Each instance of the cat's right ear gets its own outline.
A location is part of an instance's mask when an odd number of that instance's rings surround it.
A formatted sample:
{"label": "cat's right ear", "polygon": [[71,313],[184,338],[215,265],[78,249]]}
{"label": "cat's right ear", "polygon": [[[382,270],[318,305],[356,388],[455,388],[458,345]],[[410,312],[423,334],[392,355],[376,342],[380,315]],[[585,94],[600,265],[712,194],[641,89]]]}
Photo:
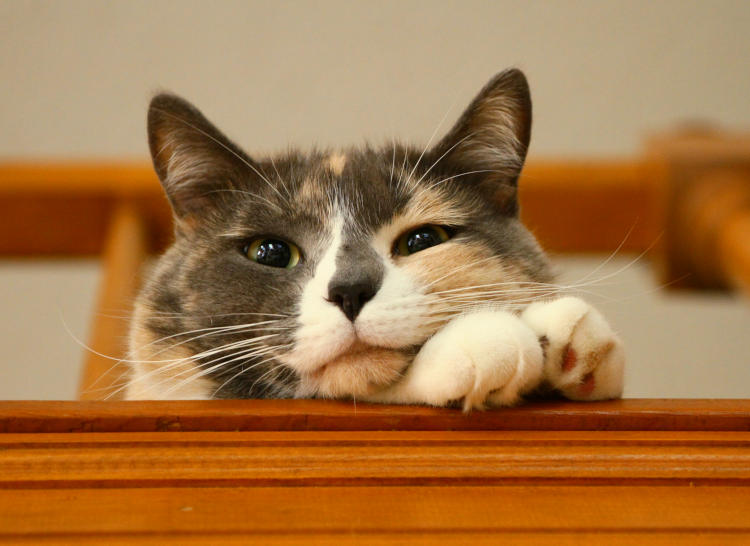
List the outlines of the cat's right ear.
{"label": "cat's right ear", "polygon": [[152,99],[148,112],[148,139],[154,167],[169,200],[177,220],[189,225],[199,216],[205,213],[226,197],[226,192],[231,191],[241,176],[247,177],[253,161],[204,117],[202,113],[184,99],[171,94],[159,94]]}

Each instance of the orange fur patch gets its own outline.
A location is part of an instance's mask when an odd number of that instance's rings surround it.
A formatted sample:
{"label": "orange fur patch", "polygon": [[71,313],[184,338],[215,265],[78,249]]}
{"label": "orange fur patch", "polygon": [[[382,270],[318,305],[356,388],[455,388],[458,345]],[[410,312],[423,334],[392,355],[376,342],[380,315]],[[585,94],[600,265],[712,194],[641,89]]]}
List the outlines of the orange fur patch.
{"label": "orange fur patch", "polygon": [[342,153],[332,153],[328,158],[326,162],[326,166],[331,170],[331,172],[337,176],[341,175],[345,166],[347,159],[346,155]]}
{"label": "orange fur patch", "polygon": [[407,366],[409,359],[405,354],[394,350],[373,347],[358,343],[353,346],[352,350],[338,357],[316,371],[312,377],[318,389],[320,395],[333,397],[362,396],[369,394],[397,380],[402,370]]}
{"label": "orange fur patch", "polygon": [[215,383],[205,376],[192,378],[200,373],[200,369],[191,358],[192,354],[183,346],[166,348],[164,343],[155,343],[157,339],[153,333],[137,325],[145,323],[144,315],[147,311],[141,306],[136,306],[131,333],[131,359],[137,361],[131,371],[130,382],[126,391],[126,399],[160,399],[162,394],[179,385],[167,395],[168,399],[204,398],[210,396],[216,387]]}

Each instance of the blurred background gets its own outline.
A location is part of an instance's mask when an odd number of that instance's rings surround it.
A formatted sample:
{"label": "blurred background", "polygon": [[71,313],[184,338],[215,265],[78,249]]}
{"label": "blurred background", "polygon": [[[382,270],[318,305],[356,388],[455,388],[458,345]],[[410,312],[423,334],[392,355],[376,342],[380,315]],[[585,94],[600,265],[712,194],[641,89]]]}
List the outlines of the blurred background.
{"label": "blurred background", "polygon": [[[145,130],[145,111],[152,93],[167,88],[187,98],[252,155],[295,145],[335,146],[400,139],[424,145],[445,115],[444,132],[490,76],[507,66],[518,66],[529,76],[534,104],[534,125],[529,162],[547,159],[579,161],[640,156],[649,133],[681,126],[718,126],[732,131],[750,128],[750,1],[486,1],[276,2],[0,1],[0,63],[4,74],[0,92],[0,162],[149,161]],[[632,397],[750,397],[750,304],[728,293],[664,291],[646,258],[622,252],[608,259],[608,254],[554,256],[564,282],[587,279],[590,300],[599,306],[625,340],[629,358],[626,395]],[[84,351],[76,340],[87,341],[101,267],[95,258],[20,258],[0,256],[0,342],[4,357],[0,367],[0,399],[74,399]]]}

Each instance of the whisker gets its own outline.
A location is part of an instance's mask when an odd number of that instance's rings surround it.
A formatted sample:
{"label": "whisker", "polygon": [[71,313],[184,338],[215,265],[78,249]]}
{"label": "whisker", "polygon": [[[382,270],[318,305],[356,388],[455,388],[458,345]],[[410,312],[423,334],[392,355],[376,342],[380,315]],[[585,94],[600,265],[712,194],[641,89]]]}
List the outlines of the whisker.
{"label": "whisker", "polygon": [[[202,367],[201,368],[200,372],[197,373],[169,388],[163,395],[166,396],[172,392],[199,378],[209,374],[216,369],[227,365],[228,363],[243,359],[251,358],[264,355],[280,348],[285,348],[291,345],[289,345],[270,347],[263,351],[264,352],[248,355],[242,354],[233,358],[232,359],[215,364],[207,369]],[[270,360],[274,360],[272,358],[255,364],[246,369],[250,369]]]}
{"label": "whisker", "polygon": [[166,116],[176,120],[191,128],[209,139],[220,146],[231,154],[256,173],[274,192],[278,194],[281,199],[286,201],[284,197],[274,185],[257,169],[248,161],[224,143],[196,126],[188,122],[180,117],[173,114],[168,111],[158,108],[153,109]]}
{"label": "whisker", "polygon": [[[419,157],[416,162],[412,170],[407,177],[407,181],[411,181],[413,176],[417,169],[422,159],[432,143],[433,140],[447,118],[449,114],[455,105],[457,98],[457,96],[444,114],[433,132]],[[431,170],[448,152],[445,153],[429,168]],[[413,184],[412,186],[418,185],[418,181],[417,184]]]}
{"label": "whisker", "polygon": [[[280,334],[268,334],[270,335],[252,338],[238,342],[222,345],[213,349],[186,356],[181,358],[160,360],[130,360],[129,363],[134,364],[162,364],[150,372],[137,376],[139,377],[130,381],[132,382],[145,379],[155,373],[162,373],[164,372],[200,358],[206,358],[218,353],[225,352],[230,350],[259,344],[268,339],[276,336]],[[118,380],[128,373],[132,371],[130,368],[120,376]],[[109,370],[120,364],[119,362]]]}
{"label": "whisker", "polygon": [[[201,363],[195,361],[217,353],[239,348],[238,346],[229,346],[237,344],[230,344],[225,346],[177,360],[168,365],[158,367],[130,381],[117,391],[113,392],[110,396],[112,396],[130,384],[145,380],[157,375],[163,374],[183,364],[193,362],[197,367],[201,368],[213,364],[210,368],[208,373],[214,369],[226,364],[228,359],[237,358],[251,358],[255,356],[265,354],[271,350],[273,346],[252,347],[244,351],[239,351]],[[193,371],[193,369],[189,369],[169,376],[162,380],[154,384],[151,388],[158,386]],[[166,396],[166,392],[161,395]]]}
{"label": "whisker", "polygon": [[269,157],[269,158],[273,168],[279,180],[287,195],[289,200],[291,200],[292,196],[289,188],[281,176],[272,156]]}

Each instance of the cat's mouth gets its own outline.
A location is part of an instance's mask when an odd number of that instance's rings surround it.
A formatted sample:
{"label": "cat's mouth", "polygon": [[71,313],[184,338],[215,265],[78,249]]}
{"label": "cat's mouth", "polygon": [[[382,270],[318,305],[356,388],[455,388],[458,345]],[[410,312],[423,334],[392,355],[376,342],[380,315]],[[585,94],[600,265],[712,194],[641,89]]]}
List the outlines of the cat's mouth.
{"label": "cat's mouth", "polygon": [[347,350],[315,369],[310,375],[310,379],[315,383],[318,393],[325,396],[339,397],[346,396],[366,396],[395,382],[409,363],[409,356],[402,351],[369,345],[359,340],[355,340]]}

